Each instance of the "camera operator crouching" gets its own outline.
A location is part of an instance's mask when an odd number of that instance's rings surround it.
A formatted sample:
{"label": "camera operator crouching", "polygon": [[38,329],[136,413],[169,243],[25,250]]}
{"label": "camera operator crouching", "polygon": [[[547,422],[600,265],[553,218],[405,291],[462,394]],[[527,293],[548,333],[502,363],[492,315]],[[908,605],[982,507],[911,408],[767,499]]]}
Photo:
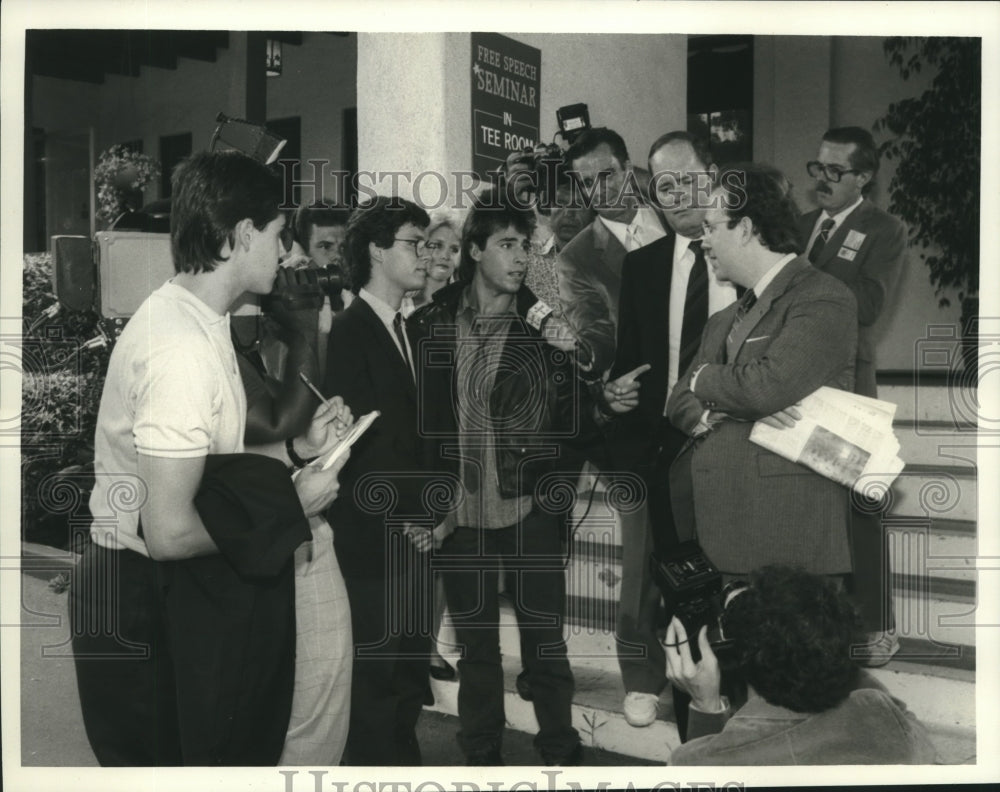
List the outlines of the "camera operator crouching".
{"label": "camera operator crouching", "polygon": [[[686,742],[672,752],[670,763],[674,765],[795,765],[932,764],[940,761],[924,727],[904,705],[856,663],[851,648],[864,645],[857,613],[835,580],[787,566],[771,565],[752,572],[747,586],[728,587],[722,598],[718,637],[711,639],[712,626],[702,626],[694,637],[676,616],[667,629],[665,644],[668,680],[691,696]],[[747,702],[735,710],[720,690],[720,662],[727,660],[747,685]],[[697,648],[695,661],[691,641]]]}

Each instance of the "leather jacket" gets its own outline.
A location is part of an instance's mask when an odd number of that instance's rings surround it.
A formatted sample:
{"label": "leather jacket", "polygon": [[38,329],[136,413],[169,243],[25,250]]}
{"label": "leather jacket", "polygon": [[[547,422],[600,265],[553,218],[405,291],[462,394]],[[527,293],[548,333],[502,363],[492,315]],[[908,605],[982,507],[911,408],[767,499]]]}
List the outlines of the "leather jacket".
{"label": "leather jacket", "polygon": [[[516,299],[517,316],[513,316],[500,355],[497,375],[489,395],[489,412],[492,426],[498,489],[505,499],[535,492],[540,479],[551,471],[565,472],[574,482],[583,460],[583,448],[602,441],[593,419],[589,393],[577,374],[573,356],[546,343],[538,332],[521,318],[537,300],[528,287],[522,285]],[[457,312],[466,283],[453,283],[435,293],[431,302],[419,308],[408,320],[409,329],[418,340],[415,358],[419,360],[422,432],[438,441],[430,444],[435,450],[436,460],[427,460],[429,465],[458,471],[458,458],[444,449],[459,444],[456,376],[458,335]]]}

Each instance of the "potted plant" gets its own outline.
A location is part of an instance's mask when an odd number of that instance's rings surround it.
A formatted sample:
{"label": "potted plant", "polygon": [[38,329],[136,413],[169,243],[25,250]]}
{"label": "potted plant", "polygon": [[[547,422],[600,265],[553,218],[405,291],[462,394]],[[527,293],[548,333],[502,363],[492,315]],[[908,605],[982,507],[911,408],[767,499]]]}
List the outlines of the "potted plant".
{"label": "potted plant", "polygon": [[893,136],[880,146],[880,153],[887,159],[898,163],[888,189],[890,199],[889,210],[910,226],[910,245],[919,248],[942,307],[951,304],[944,291],[957,290],[961,308],[963,362],[967,371],[976,371],[978,340],[979,250],[981,139],[981,39],[952,37],[891,37],[882,44],[890,63],[898,68],[904,80],[922,71],[935,72],[930,86],[921,95],[893,103],[873,128]]}
{"label": "potted plant", "polygon": [[141,191],[152,181],[160,176],[160,164],[155,158],[136,152],[121,144],[114,144],[101,154],[95,170],[95,184],[97,188],[97,219],[110,225],[126,211],[139,209],[142,203]]}

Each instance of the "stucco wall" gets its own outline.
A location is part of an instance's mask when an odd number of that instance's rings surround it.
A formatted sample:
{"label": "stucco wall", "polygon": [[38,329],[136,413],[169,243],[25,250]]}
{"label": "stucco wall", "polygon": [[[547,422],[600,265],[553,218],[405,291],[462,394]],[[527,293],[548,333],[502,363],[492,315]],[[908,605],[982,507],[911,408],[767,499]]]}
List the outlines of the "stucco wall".
{"label": "stucco wall", "polygon": [[[471,49],[469,33],[363,33],[359,34],[358,85],[359,129],[359,163],[361,170],[471,170],[472,161],[470,108],[471,92]],[[647,148],[660,133],[684,125],[686,116],[686,35],[627,35],[504,33],[511,38],[541,50],[540,132],[543,139],[550,141],[557,128],[556,108],[581,101],[588,104],[592,124],[610,126],[623,135],[633,160],[644,165]]]}

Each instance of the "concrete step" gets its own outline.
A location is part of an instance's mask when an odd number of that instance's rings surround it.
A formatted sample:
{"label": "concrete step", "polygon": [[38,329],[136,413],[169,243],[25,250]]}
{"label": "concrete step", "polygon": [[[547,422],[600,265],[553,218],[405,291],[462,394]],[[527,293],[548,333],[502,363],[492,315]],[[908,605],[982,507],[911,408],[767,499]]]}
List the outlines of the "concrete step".
{"label": "concrete step", "polygon": [[908,465],[892,485],[890,511],[893,515],[923,517],[976,523],[978,518],[978,486],[975,468],[970,466]]}
{"label": "concrete step", "polygon": [[[908,524],[892,532],[894,603],[898,631],[901,637],[920,642],[919,655],[931,668],[956,654],[964,658],[962,667],[974,668],[975,625],[990,623],[976,605],[976,580],[980,570],[976,570],[975,539],[966,531],[949,523],[956,530],[935,535]],[[621,587],[621,551],[607,536],[598,541],[575,541],[573,556],[567,566],[568,629],[612,631]]]}
{"label": "concrete step", "polygon": [[[977,540],[974,523],[963,521],[934,520],[892,515],[885,518],[885,526],[890,538],[890,550],[894,570],[902,574],[936,577],[964,580],[974,580],[977,573]],[[573,553],[579,563],[572,574],[581,574],[588,565],[595,570],[594,575],[599,577],[600,591],[611,585],[617,578],[604,572],[606,566],[613,565],[620,576],[621,550],[620,539],[612,521],[593,522],[588,520],[575,534]]]}
{"label": "concrete step", "polygon": [[[573,706],[573,722],[587,745],[651,761],[666,762],[679,741],[668,689],[661,695],[659,718],[650,727],[634,728],[626,723],[621,710],[624,696],[612,635],[605,631],[566,626],[567,649],[576,682]],[[975,756],[975,701],[974,672],[953,667],[945,672],[921,664],[912,656],[910,662],[895,661],[872,673],[895,695],[902,699],[927,727],[945,763],[967,762]],[[532,706],[519,698],[514,682],[521,669],[516,621],[510,604],[502,599],[500,639],[503,658],[506,719],[512,728],[529,732],[538,731]],[[457,715],[457,683],[432,680],[435,702],[434,710]],[[441,651],[454,666],[458,661],[452,628],[446,624],[442,634]],[[904,649],[915,651],[915,643]]]}
{"label": "concrete step", "polygon": [[[978,515],[978,484],[974,450],[967,446],[942,444],[939,453],[952,455],[945,459],[929,463],[908,463],[893,485],[890,513],[903,516],[928,517],[934,520],[964,521],[975,525]],[[579,531],[589,530],[597,534],[614,536],[614,491],[607,489],[600,480],[592,496],[589,489],[579,493],[572,511],[574,524],[580,523]]]}
{"label": "concrete step", "polygon": [[926,434],[947,434],[957,432],[975,434],[980,411],[978,392],[975,382],[968,376],[959,372],[935,373],[924,371],[920,372],[878,372],[878,398],[897,404],[895,416],[896,422],[915,422],[918,426],[918,432]]}
{"label": "concrete step", "polygon": [[955,432],[948,434],[928,434],[919,431],[918,425],[912,422],[896,422],[893,427],[894,433],[900,444],[899,457],[909,465],[934,466],[932,465],[970,467],[976,465],[978,437],[974,434]]}

